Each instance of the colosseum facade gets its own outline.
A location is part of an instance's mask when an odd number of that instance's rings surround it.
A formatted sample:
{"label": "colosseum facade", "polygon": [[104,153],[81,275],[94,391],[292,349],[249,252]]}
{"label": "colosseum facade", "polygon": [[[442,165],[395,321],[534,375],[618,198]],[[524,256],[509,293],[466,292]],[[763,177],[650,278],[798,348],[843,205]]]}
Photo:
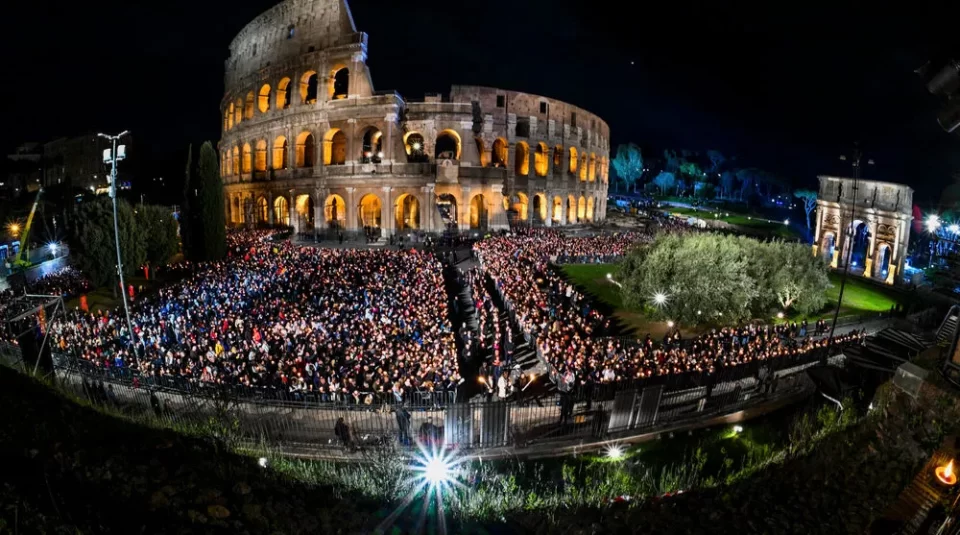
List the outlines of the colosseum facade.
{"label": "colosseum facade", "polygon": [[519,222],[537,226],[571,225],[600,220],[605,214],[609,164],[609,127],[599,117],[575,106],[551,98],[488,87],[454,85],[447,95],[429,94],[421,101],[408,101],[394,91],[375,91],[367,64],[368,35],[357,31],[345,0],[286,0],[255,18],[231,43],[225,78],[226,93],[222,101],[223,135],[219,146],[228,222],[233,225],[287,224],[299,232],[374,232],[383,236],[417,230],[431,232],[499,229]]}

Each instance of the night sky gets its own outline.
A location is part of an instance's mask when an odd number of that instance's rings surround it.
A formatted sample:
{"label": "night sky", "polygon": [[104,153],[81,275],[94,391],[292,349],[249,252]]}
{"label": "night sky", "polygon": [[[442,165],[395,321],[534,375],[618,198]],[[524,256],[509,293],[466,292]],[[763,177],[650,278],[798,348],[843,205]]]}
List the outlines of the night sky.
{"label": "night sky", "polygon": [[[611,127],[614,145],[632,141],[657,154],[664,147],[704,150],[714,148],[737,157],[738,165],[761,167],[780,174],[799,186],[812,186],[817,173],[846,174],[847,170],[837,158],[857,139],[876,164],[864,176],[907,183],[917,189],[919,200],[935,201],[960,167],[960,138],[945,134],[935,122],[938,103],[913,71],[942,48],[953,13],[912,11],[881,14],[834,6],[805,12],[785,10],[782,3],[733,8],[689,3],[559,2],[543,0],[522,0],[506,3],[356,0],[350,2],[357,28],[370,34],[369,62],[377,90],[395,89],[412,101],[429,92],[447,92],[452,83],[489,85],[550,96],[574,103],[601,115]],[[0,84],[5,108],[0,147],[7,151],[21,142],[89,132],[131,130],[136,138],[139,176],[181,179],[187,144],[219,138],[224,63],[229,42],[246,23],[276,2],[272,0],[205,0],[53,2],[19,2],[0,22],[7,82]]]}

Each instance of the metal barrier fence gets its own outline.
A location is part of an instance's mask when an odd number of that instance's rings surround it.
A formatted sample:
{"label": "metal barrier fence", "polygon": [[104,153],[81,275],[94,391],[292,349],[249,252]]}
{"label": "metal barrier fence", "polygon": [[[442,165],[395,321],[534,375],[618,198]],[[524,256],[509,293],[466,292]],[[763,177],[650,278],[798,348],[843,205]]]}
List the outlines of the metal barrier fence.
{"label": "metal barrier fence", "polygon": [[[555,393],[496,401],[436,404],[427,402],[353,404],[339,403],[315,403],[308,400],[239,398],[234,389],[194,386],[189,390],[178,390],[161,381],[151,382],[118,370],[95,368],[57,354],[54,359],[59,384],[67,390],[101,404],[110,405],[134,417],[149,418],[189,426],[226,426],[242,440],[321,454],[325,449],[362,447],[392,440],[411,446],[414,440],[432,441],[464,450],[507,449],[513,454],[535,446],[548,447],[629,436],[690,424],[802,393],[813,388],[803,371],[818,364],[820,356],[764,362],[757,366],[726,368],[715,373],[663,377],[624,389],[607,384],[566,393]],[[340,420],[350,429],[348,444],[336,430]]]}

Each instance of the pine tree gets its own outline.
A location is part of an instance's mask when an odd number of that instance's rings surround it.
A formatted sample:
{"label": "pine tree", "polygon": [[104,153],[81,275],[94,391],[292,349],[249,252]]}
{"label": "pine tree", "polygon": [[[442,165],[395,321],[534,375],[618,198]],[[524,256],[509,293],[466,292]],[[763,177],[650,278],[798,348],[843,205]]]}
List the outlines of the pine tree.
{"label": "pine tree", "polygon": [[194,260],[195,251],[192,236],[192,231],[195,226],[192,217],[192,209],[195,204],[194,200],[196,184],[193,183],[192,160],[192,144],[188,146],[188,156],[185,170],[184,191],[184,197],[180,217],[181,237],[184,255],[187,259]]}
{"label": "pine tree", "polygon": [[199,185],[199,213],[197,217],[200,223],[200,227],[203,238],[200,242],[203,249],[198,256],[205,260],[221,260],[226,254],[226,221],[222,179],[220,175],[218,157],[212,143],[208,141],[203,144],[201,148],[197,172]]}

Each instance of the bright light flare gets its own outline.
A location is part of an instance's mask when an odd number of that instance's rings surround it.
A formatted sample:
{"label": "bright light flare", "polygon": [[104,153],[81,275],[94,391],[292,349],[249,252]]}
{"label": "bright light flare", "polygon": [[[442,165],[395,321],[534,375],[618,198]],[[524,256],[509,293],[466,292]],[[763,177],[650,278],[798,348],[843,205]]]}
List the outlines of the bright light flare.
{"label": "bright light flare", "polygon": [[434,446],[426,446],[418,443],[419,452],[414,457],[411,469],[416,479],[420,481],[421,486],[434,490],[441,491],[458,483],[457,479],[460,471],[460,466],[462,459],[458,458],[455,451],[449,450]]}
{"label": "bright light flare", "polygon": [[952,224],[947,227],[948,231],[953,234],[957,234],[960,233],[960,225],[956,224]]}
{"label": "bright light flare", "polygon": [[622,446],[618,444],[613,444],[606,447],[604,451],[604,455],[611,461],[618,461],[623,459],[625,455],[625,452]]}
{"label": "bright light flare", "polygon": [[653,296],[653,300],[656,305],[661,306],[665,304],[668,300],[668,296],[663,292],[656,292]]}
{"label": "bright light flare", "polygon": [[260,457],[258,460],[258,465],[262,468],[266,468],[268,464],[268,461],[266,457]]}
{"label": "bright light flare", "polygon": [[672,328],[676,325],[675,324],[672,320],[668,320],[667,323],[668,328]]}
{"label": "bright light flare", "polygon": [[742,431],[743,433],[743,427],[739,425],[736,425],[732,427],[735,434],[740,434]]}
{"label": "bright light flare", "polygon": [[939,216],[935,214],[931,214],[926,218],[925,223],[926,228],[928,232],[934,233],[941,225]]}
{"label": "bright light flare", "polygon": [[779,319],[783,319],[784,317],[784,313],[782,312],[778,312],[777,314],[777,318]]}

